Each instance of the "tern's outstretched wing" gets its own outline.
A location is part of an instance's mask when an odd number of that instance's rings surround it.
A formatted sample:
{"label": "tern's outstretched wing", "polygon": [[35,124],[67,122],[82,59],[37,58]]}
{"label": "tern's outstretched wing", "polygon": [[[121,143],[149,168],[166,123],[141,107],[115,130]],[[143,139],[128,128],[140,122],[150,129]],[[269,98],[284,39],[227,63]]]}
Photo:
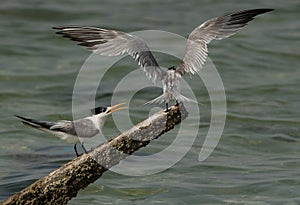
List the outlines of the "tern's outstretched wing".
{"label": "tern's outstretched wing", "polygon": [[126,53],[133,57],[144,70],[148,78],[154,82],[158,80],[162,80],[163,76],[165,75],[165,71],[160,68],[158,64],[145,42],[141,39],[136,36],[119,31],[92,27],[68,26],[61,26],[53,28],[61,31],[56,32],[64,37],[69,38],[72,40],[80,42],[79,45],[84,46],[95,53],[106,56],[114,56],[121,55]]}
{"label": "tern's outstretched wing", "polygon": [[254,19],[254,17],[260,14],[268,12],[274,9],[253,9],[251,10],[246,10],[228,14],[224,16],[213,18],[206,21],[202,24],[194,29],[189,36],[187,42],[184,56],[181,63],[177,69],[182,73],[187,72],[193,74],[199,71],[202,67],[206,60],[207,56],[207,46],[211,41],[215,39],[220,40],[229,37],[233,35],[243,28],[249,22]]}
{"label": "tern's outstretched wing", "polygon": [[50,126],[50,130],[56,131],[60,131],[69,134],[74,135],[79,137],[88,138],[93,137],[99,133],[99,129],[96,128],[94,123],[91,120],[87,119],[78,119],[80,120],[70,121],[60,121],[51,127]]}

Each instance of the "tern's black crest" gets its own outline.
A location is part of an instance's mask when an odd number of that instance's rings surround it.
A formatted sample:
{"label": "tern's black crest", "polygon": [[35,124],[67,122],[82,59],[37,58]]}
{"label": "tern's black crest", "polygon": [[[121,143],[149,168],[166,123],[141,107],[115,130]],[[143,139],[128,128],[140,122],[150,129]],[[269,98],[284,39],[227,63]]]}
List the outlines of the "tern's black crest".
{"label": "tern's black crest", "polygon": [[108,107],[97,107],[92,109],[91,108],[91,113],[94,115],[100,114],[101,113],[106,112],[107,108]]}
{"label": "tern's black crest", "polygon": [[171,66],[173,67],[169,67],[168,70],[176,70],[175,66]]}

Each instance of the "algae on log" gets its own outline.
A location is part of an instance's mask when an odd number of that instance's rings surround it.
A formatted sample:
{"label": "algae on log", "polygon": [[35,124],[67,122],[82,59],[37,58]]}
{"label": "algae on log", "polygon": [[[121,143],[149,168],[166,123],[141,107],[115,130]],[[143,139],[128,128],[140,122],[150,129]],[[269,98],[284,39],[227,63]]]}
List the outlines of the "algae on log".
{"label": "algae on log", "polygon": [[82,155],[69,162],[58,169],[52,172],[48,175],[38,180],[26,188],[1,202],[1,204],[66,204],[71,198],[75,197],[80,189],[83,189],[96,180],[106,171],[113,166],[119,163],[122,159],[148,144],[152,141],[171,129],[177,124],[178,124],[188,116],[188,114],[183,104],[176,106],[172,106],[168,112],[160,111],[151,116],[147,119],[139,123],[130,129],[95,148],[87,154]]}

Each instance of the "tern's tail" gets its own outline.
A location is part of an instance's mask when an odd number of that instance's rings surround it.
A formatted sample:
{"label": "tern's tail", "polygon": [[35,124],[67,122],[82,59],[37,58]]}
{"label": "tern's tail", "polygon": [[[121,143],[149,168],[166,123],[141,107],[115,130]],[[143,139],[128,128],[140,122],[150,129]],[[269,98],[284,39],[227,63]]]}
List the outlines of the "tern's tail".
{"label": "tern's tail", "polygon": [[145,103],[144,105],[157,104],[161,104],[165,102],[166,102],[165,96],[163,95],[162,95],[158,97]]}
{"label": "tern's tail", "polygon": [[[166,99],[166,96],[165,98],[164,94],[152,100],[145,103],[145,105],[154,104],[159,104],[166,103],[171,99]],[[176,98],[175,98],[177,102],[190,102],[198,104],[198,102],[194,100],[191,99],[179,94]]]}
{"label": "tern's tail", "polygon": [[55,124],[52,122],[43,121],[39,121],[34,119],[24,117],[16,115],[15,116],[21,120],[23,124],[28,125],[35,128],[39,129],[42,128],[47,129],[51,129],[49,128]]}
{"label": "tern's tail", "polygon": [[177,97],[177,101],[180,102],[190,102],[198,104],[198,102],[192,99],[186,97],[182,95],[180,95]]}

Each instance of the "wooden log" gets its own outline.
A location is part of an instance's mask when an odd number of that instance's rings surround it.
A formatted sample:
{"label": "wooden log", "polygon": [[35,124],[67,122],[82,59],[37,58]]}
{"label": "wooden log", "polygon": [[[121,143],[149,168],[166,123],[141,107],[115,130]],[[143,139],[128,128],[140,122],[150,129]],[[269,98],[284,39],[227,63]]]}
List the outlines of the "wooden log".
{"label": "wooden log", "polygon": [[38,180],[31,185],[1,202],[1,204],[66,204],[71,198],[76,197],[79,190],[85,188],[96,180],[101,177],[103,173],[113,166],[119,163],[122,159],[148,144],[152,141],[171,129],[177,124],[178,124],[188,116],[188,114],[184,106],[181,104],[177,106],[172,106],[168,112],[162,110],[156,113],[123,133],[100,145],[88,153],[80,156],[62,166],[48,175]]}

